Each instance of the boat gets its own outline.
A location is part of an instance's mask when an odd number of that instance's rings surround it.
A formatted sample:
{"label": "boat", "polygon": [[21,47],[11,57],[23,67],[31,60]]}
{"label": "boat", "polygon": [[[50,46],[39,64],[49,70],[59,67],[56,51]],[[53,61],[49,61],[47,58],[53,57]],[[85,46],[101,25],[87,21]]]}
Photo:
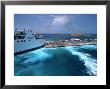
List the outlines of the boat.
{"label": "boat", "polygon": [[35,50],[41,48],[45,46],[44,41],[45,41],[41,35],[39,34],[34,34],[31,29],[30,31],[29,29],[27,30],[23,29],[25,30],[15,30],[14,35],[14,55],[18,55],[23,53]]}

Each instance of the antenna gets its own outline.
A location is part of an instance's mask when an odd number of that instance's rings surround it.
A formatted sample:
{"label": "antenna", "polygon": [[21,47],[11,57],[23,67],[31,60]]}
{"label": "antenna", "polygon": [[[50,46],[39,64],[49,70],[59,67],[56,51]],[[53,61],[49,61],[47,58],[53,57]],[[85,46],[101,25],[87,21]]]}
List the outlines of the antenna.
{"label": "antenna", "polygon": [[17,29],[17,27],[15,30],[16,33]]}

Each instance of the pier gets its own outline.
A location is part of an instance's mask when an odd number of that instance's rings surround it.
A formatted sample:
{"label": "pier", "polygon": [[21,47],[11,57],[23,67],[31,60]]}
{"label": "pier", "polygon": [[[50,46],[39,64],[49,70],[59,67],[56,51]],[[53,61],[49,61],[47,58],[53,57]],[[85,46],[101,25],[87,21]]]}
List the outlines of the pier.
{"label": "pier", "polygon": [[77,39],[70,39],[72,40],[67,40],[53,41],[46,41],[45,43],[45,47],[48,48],[55,47],[59,47],[70,46],[74,46],[87,45],[93,45],[91,44],[96,45],[97,43],[97,41],[96,40],[88,41]]}

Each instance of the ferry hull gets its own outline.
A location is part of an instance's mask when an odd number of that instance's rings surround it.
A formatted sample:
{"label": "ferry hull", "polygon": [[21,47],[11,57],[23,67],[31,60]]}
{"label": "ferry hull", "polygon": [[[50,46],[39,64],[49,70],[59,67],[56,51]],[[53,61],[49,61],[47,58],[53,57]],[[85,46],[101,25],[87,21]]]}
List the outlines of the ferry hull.
{"label": "ferry hull", "polygon": [[26,50],[21,51],[19,52],[15,52],[14,55],[17,55],[28,52],[38,49],[43,48],[41,47],[45,47],[45,45],[44,45],[37,47]]}
{"label": "ferry hull", "polygon": [[33,40],[26,42],[21,42],[23,43],[19,42],[19,44],[16,40],[14,43],[14,55],[18,55],[23,53],[35,50],[41,48],[45,46],[44,41],[43,39],[39,39],[37,40]]}

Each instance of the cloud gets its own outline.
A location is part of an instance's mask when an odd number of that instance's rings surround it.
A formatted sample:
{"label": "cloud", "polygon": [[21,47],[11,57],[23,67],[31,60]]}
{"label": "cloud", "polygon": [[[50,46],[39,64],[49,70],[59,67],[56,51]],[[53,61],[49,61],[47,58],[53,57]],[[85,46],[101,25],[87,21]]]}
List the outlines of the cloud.
{"label": "cloud", "polygon": [[61,15],[63,16],[53,16],[53,20],[52,24],[55,25],[64,25],[69,22],[70,19],[69,16]]}

